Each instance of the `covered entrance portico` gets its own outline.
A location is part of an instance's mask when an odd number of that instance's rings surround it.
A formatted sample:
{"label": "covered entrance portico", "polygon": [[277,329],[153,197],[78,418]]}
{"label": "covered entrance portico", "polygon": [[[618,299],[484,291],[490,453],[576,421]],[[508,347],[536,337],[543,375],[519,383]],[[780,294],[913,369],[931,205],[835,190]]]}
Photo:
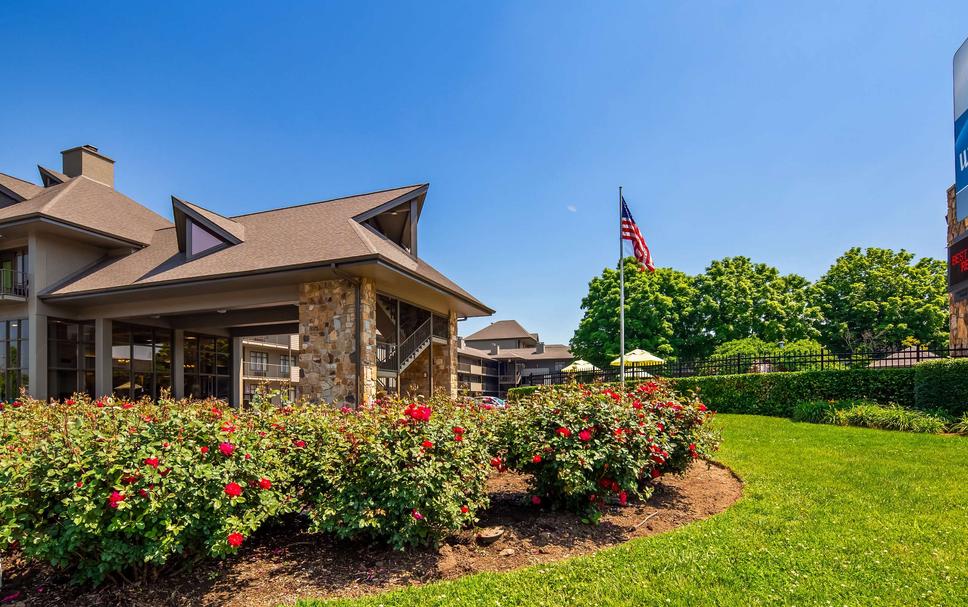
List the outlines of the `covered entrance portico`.
{"label": "covered entrance portico", "polygon": [[242,339],[252,336],[299,334],[299,351],[292,364],[298,368],[297,397],[323,402],[354,404],[371,401],[380,393],[430,394],[442,390],[452,395],[456,389],[456,311],[440,305],[448,302],[430,289],[394,279],[390,269],[368,266],[355,273],[332,268],[176,285],[163,289],[48,300],[33,321],[37,343],[48,343],[52,352],[77,352],[74,365],[57,363],[57,356],[34,355],[35,370],[29,391],[39,398],[64,398],[76,391],[133,399],[158,396],[166,388],[175,397],[221,397],[234,405],[243,402]]}

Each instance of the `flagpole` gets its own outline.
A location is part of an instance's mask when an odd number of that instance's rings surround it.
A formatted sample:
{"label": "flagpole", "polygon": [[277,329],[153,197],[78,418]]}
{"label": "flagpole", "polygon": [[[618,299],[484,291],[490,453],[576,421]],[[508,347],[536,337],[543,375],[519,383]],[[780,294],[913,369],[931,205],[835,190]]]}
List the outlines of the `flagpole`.
{"label": "flagpole", "polygon": [[620,273],[620,373],[622,390],[624,395],[625,383],[625,302],[624,259],[624,252],[622,232],[623,201],[622,190],[622,185],[619,188],[619,247],[620,253],[619,257]]}

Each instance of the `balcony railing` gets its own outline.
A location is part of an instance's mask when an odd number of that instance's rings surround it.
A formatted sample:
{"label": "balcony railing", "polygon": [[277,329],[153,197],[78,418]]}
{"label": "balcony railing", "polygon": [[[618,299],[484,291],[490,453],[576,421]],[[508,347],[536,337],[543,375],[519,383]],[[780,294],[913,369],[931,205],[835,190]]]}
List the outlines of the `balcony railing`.
{"label": "balcony railing", "polygon": [[252,336],[244,337],[243,341],[255,344],[259,344],[271,346],[284,347],[288,348],[291,347],[291,335],[268,335],[266,336]]}
{"label": "balcony railing", "polygon": [[254,363],[250,361],[243,362],[243,377],[273,380],[294,381],[298,381],[298,368],[288,365],[270,364]]}
{"label": "balcony railing", "polygon": [[29,291],[29,274],[8,269],[0,269],[0,298],[5,299],[12,299],[21,301],[27,298]]}

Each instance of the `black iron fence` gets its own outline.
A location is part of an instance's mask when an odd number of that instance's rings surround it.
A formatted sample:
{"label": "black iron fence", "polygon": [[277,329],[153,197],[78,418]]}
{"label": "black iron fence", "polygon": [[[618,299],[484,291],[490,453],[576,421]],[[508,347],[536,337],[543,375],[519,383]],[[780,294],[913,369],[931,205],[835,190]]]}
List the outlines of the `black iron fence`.
{"label": "black iron fence", "polygon": [[[836,353],[824,350],[814,353],[775,353],[759,355],[737,355],[696,359],[670,360],[663,363],[643,366],[626,366],[625,376],[627,380],[637,380],[652,377],[681,377],[814,370],[826,370],[872,368],[904,368],[929,360],[953,357],[968,357],[968,348],[959,348],[940,350],[921,347],[911,347],[906,349],[869,352]],[[618,366],[600,370],[576,372],[559,372],[541,375],[522,376],[519,385],[549,385],[573,382],[590,383],[619,381],[621,377]]]}

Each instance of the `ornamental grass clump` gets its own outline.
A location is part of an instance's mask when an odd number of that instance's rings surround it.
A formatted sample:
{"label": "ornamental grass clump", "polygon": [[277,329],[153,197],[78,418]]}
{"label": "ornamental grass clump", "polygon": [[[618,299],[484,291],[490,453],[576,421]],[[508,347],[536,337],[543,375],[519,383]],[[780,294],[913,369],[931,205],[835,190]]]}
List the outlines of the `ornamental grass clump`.
{"label": "ornamental grass clump", "polygon": [[602,507],[609,501],[624,505],[631,498],[649,498],[654,480],[665,474],[682,473],[694,459],[706,456],[717,448],[717,439],[706,423],[712,414],[700,401],[679,396],[664,381],[649,381],[624,392],[617,387],[571,385],[538,390],[530,397],[516,403],[505,412],[502,429],[504,450],[497,458],[497,467],[514,469],[532,475],[533,504],[558,507],[582,513],[588,520],[597,520]]}
{"label": "ornamental grass clump", "polygon": [[25,558],[45,561],[73,572],[79,581],[98,582],[112,575],[138,575],[166,564],[175,556],[223,555],[235,551],[263,522],[293,507],[294,475],[287,463],[294,448],[282,427],[287,414],[274,408],[251,410],[240,416],[217,401],[144,401],[133,403],[112,399],[93,400],[80,396],[53,404],[25,399],[7,405],[0,414],[0,550],[18,544]]}
{"label": "ornamental grass clump", "polygon": [[433,543],[475,522],[476,513],[487,505],[486,483],[493,444],[490,420],[496,413],[473,403],[437,397],[421,404],[393,398],[380,400],[369,406],[340,412],[335,439],[341,458],[340,464],[319,469],[310,466],[307,475],[327,477],[326,487],[305,496],[312,530],[328,532],[342,538],[368,538],[381,540],[398,549],[412,545]]}

